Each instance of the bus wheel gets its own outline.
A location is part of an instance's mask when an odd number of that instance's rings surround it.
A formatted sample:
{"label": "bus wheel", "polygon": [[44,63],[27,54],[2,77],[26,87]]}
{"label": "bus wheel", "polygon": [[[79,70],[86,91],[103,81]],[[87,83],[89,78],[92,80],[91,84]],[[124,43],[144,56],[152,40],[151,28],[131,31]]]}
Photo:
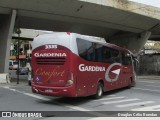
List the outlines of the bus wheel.
{"label": "bus wheel", "polygon": [[135,87],[136,84],[135,81],[132,80],[131,83],[131,87]]}
{"label": "bus wheel", "polygon": [[132,80],[132,78],[130,78],[130,84],[129,82],[128,88],[134,87],[135,85],[135,81]]}
{"label": "bus wheel", "polygon": [[102,97],[103,93],[103,87],[102,83],[99,82],[97,87],[97,91],[95,95],[94,94],[94,98],[98,99]]}

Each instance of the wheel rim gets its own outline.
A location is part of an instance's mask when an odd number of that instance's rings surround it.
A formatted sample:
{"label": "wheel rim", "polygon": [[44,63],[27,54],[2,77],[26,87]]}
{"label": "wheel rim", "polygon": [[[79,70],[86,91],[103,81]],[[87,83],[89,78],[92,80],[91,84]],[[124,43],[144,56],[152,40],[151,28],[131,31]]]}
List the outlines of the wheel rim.
{"label": "wheel rim", "polygon": [[100,85],[98,88],[98,96],[102,96],[102,87]]}

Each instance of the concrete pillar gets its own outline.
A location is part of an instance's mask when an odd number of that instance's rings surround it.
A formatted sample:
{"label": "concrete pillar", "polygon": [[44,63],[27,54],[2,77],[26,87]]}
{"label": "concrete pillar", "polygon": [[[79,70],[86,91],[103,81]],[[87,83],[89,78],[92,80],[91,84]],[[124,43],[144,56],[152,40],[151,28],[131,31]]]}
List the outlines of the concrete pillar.
{"label": "concrete pillar", "polygon": [[11,43],[13,31],[14,30],[14,26],[16,17],[16,10],[13,10],[11,14],[9,15],[2,15],[0,22],[0,32],[1,30],[0,35],[0,73],[8,73],[9,71],[9,65],[10,49]]}
{"label": "concrete pillar", "polygon": [[115,36],[111,38],[110,37],[110,42],[114,44],[118,45],[122,47],[124,47],[130,50],[135,53],[138,53],[141,48],[143,48],[144,45],[150,36],[151,34],[151,32],[147,31],[145,32],[144,32],[140,34],[131,33],[118,35],[119,36]]}

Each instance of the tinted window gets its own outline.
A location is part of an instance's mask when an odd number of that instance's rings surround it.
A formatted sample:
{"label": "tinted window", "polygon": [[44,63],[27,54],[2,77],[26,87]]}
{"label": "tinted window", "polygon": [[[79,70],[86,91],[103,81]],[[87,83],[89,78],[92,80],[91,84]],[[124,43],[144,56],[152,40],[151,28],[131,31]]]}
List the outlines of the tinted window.
{"label": "tinted window", "polygon": [[125,52],[123,52],[122,55],[123,62],[121,63],[124,65],[131,65],[132,63],[131,57],[129,53]]}
{"label": "tinted window", "polygon": [[117,50],[110,48],[107,47],[100,44],[90,42],[90,41],[83,40],[81,39],[77,39],[77,44],[79,56],[84,59],[90,61],[100,62],[111,63],[121,63],[121,53]]}
{"label": "tinted window", "polygon": [[96,55],[96,61],[101,62],[112,63],[111,58],[111,52],[110,48],[105,47],[107,46],[98,45],[97,43],[95,51]]}
{"label": "tinted window", "polygon": [[79,56],[84,59],[90,61],[95,61],[95,55],[94,48],[95,44],[91,42],[80,39],[77,39],[77,44]]}
{"label": "tinted window", "polygon": [[111,55],[111,59],[112,63],[121,63],[121,54],[118,50],[112,49],[110,49]]}

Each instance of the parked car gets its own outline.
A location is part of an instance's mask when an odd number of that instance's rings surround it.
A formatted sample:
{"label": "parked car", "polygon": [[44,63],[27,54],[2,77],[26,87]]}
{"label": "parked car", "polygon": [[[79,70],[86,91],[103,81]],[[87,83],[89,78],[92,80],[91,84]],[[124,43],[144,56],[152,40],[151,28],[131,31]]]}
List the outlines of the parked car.
{"label": "parked car", "polygon": [[18,62],[16,61],[11,61],[13,60],[9,61],[9,69],[12,70],[16,70],[18,67]]}
{"label": "parked car", "polygon": [[[20,67],[19,70],[19,75],[28,75],[29,69],[26,67]],[[18,69],[16,73],[18,74]]]}

